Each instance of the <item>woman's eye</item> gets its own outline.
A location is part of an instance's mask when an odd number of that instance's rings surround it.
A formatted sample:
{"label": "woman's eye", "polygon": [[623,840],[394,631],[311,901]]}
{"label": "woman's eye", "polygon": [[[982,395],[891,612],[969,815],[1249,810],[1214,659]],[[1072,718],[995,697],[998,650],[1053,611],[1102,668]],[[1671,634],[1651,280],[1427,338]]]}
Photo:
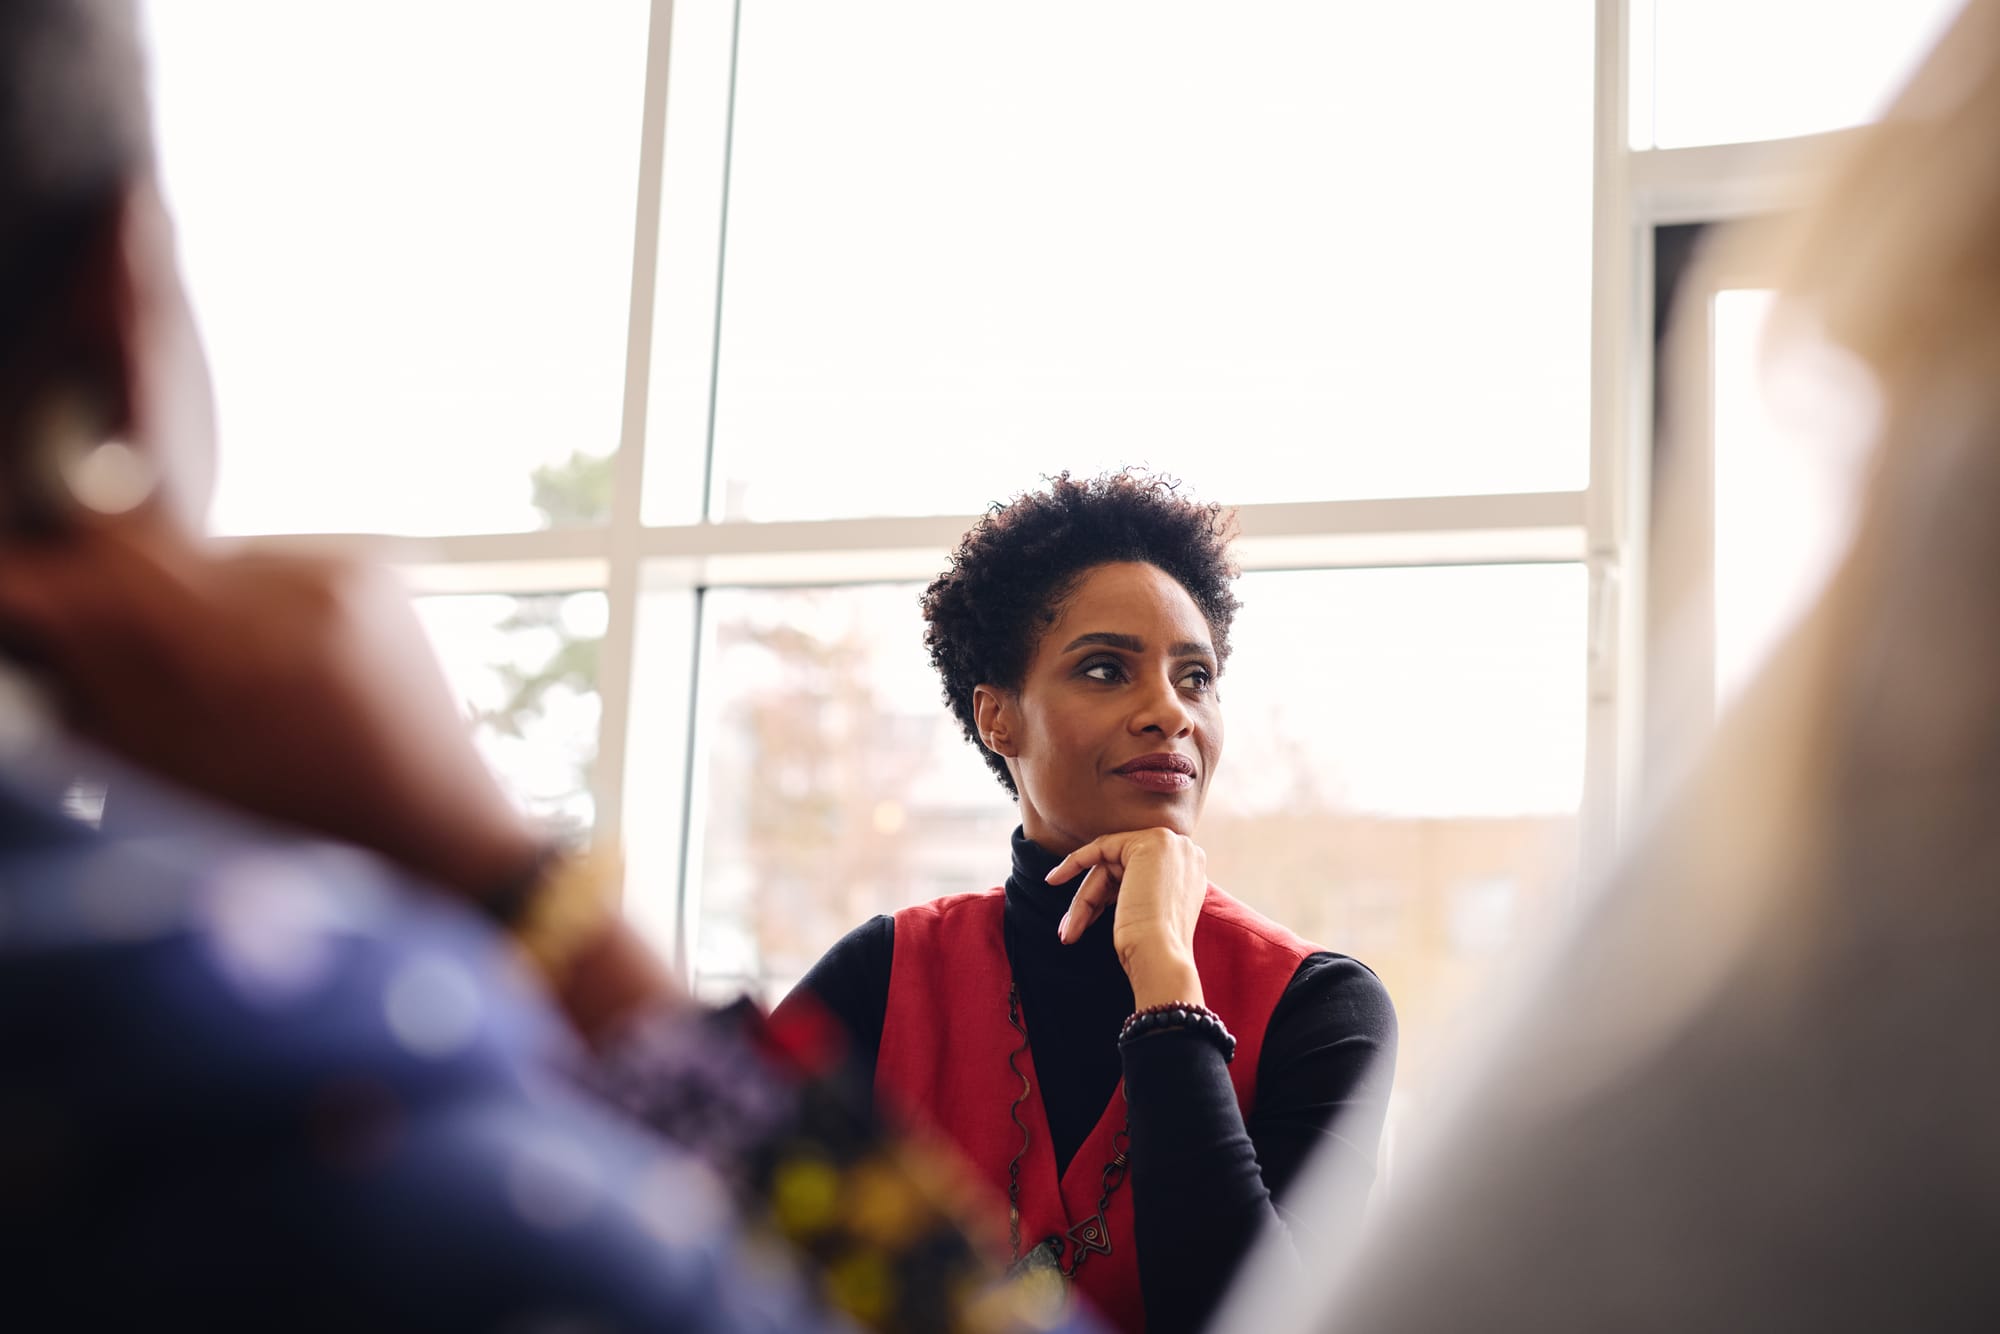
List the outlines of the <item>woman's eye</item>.
{"label": "woman's eye", "polygon": [[1182,676],[1180,684],[1184,688],[1200,691],[1204,691],[1212,687],[1213,679],[1211,673],[1205,668],[1196,667],[1191,669]]}
{"label": "woman's eye", "polygon": [[1081,673],[1088,678],[1102,682],[1114,682],[1123,678],[1123,668],[1117,662],[1109,660],[1101,660],[1085,665]]}

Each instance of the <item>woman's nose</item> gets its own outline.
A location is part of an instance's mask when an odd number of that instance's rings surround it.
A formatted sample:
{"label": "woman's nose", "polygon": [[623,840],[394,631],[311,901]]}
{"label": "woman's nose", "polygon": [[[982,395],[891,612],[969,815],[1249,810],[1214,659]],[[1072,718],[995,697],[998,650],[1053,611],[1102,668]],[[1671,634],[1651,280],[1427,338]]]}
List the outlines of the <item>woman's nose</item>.
{"label": "woman's nose", "polygon": [[1131,729],[1136,733],[1156,731],[1168,736],[1182,735],[1191,729],[1192,716],[1174,683],[1164,677],[1150,683],[1145,690],[1130,720]]}

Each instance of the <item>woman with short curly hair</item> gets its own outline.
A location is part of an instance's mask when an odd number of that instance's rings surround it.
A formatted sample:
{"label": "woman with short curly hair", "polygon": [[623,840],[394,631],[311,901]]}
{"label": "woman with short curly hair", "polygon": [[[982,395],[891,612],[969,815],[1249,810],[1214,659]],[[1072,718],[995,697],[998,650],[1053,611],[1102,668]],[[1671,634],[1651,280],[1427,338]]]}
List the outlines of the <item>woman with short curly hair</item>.
{"label": "woman with short curly hair", "polygon": [[938,899],[862,925],[836,944],[799,986],[846,1025],[877,1097],[952,1140],[1005,1200],[1015,1260],[1070,1279],[1120,1329],[1194,1329],[1207,1317],[1244,1248],[1268,1221],[1311,1150],[1330,1143],[1371,1171],[1393,1064],[1394,1012],[1378,979],[1360,963],[1305,942],[1209,885],[1195,831],[1224,740],[1217,683],[1228,657],[1234,598],[1233,515],[1187,498],[1171,480],[1127,471],[1082,481],[1065,474],[987,515],[923,596],[927,643],[951,710],[1021,810],[1004,889]]}

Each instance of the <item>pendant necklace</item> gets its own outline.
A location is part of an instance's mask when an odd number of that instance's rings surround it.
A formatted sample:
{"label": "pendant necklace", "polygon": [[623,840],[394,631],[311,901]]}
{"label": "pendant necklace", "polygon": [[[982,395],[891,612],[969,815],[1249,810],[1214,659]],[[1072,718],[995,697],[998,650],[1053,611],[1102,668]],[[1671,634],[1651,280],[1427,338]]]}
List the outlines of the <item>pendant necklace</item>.
{"label": "pendant necklace", "polygon": [[[1010,981],[1008,997],[1008,1020],[1020,1037],[1020,1044],[1007,1056],[1010,1069],[1023,1086],[1010,1107],[1010,1117],[1022,1134],[1022,1145],[1008,1166],[1009,1224],[1013,1275],[1052,1271],[1070,1282],[1090,1254],[1110,1255],[1113,1250],[1107,1214],[1109,1203],[1127,1175],[1130,1134],[1129,1113],[1113,1140],[1114,1154],[1102,1171],[1097,1209],[1091,1217],[1069,1226],[1063,1236],[1052,1235],[1037,1243],[1023,1256],[1021,1244],[1020,1195],[1020,1170],[1030,1142],[1030,1131],[1020,1115],[1020,1107],[1032,1094],[1031,1082],[1018,1064],[1018,1057],[1029,1048],[1029,1039],[1020,1015],[1018,987]],[[1065,1265],[1065,1236],[1072,1256]]]}

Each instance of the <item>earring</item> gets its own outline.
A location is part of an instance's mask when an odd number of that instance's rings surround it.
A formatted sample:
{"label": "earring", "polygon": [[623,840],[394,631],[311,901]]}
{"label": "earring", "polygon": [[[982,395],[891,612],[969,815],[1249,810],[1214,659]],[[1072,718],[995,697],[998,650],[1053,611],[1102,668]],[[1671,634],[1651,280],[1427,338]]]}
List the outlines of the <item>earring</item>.
{"label": "earring", "polygon": [[104,413],[96,410],[94,401],[80,390],[57,392],[43,404],[37,437],[41,443],[43,467],[55,509],[82,509],[107,517],[131,512],[152,497],[162,480],[151,459],[125,442],[104,437]]}
{"label": "earring", "polygon": [[106,440],[65,461],[62,469],[64,480],[72,498],[79,506],[105,516],[114,516],[130,512],[149,500],[159,484],[157,471],[146,456],[121,441]]}

